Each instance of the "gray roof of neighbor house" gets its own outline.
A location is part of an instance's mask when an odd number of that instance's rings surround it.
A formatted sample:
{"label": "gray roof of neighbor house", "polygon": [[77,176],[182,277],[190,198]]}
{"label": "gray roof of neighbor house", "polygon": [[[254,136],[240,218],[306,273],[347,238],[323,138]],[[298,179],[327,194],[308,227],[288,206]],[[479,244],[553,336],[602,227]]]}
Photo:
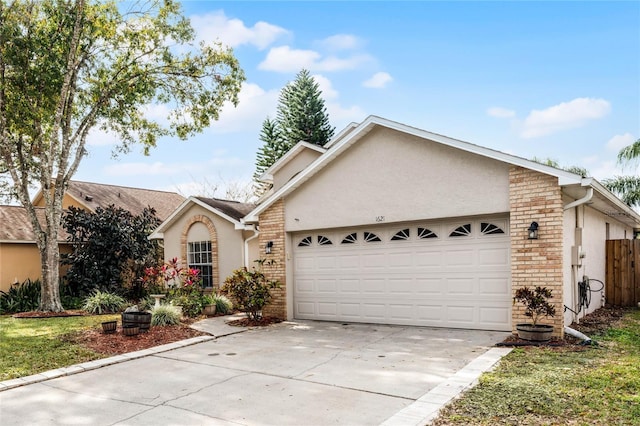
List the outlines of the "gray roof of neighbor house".
{"label": "gray roof of neighbor house", "polygon": [[220,211],[230,217],[238,221],[255,208],[255,204],[249,203],[243,203],[235,201],[218,199],[214,198],[200,197],[193,197]]}
{"label": "gray roof of neighbor house", "polygon": [[135,215],[141,214],[145,207],[152,206],[156,211],[156,215],[162,222],[186,199],[182,196],[174,192],[145,189],[111,185],[77,181],[70,181],[67,194],[76,199],[85,206],[93,211],[98,207],[105,208],[111,205],[125,209]]}
{"label": "gray roof of neighbor house", "polygon": [[[32,243],[36,240],[27,211],[22,206],[2,205],[0,208],[0,223],[2,224],[0,228],[0,243],[5,242],[15,242],[20,243],[25,242]],[[65,230],[61,226],[58,236],[58,241],[65,241],[68,235]],[[41,223],[45,223],[43,208],[36,208],[36,214]]]}

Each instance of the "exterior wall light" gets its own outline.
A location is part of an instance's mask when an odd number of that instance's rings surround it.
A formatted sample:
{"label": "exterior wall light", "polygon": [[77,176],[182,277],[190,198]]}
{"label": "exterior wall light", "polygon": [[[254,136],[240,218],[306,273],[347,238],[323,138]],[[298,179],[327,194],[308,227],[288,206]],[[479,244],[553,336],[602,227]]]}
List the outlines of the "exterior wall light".
{"label": "exterior wall light", "polygon": [[528,229],[528,239],[532,240],[540,238],[538,236],[538,230],[539,226],[537,222],[533,221],[530,225]]}
{"label": "exterior wall light", "polygon": [[266,243],[265,248],[265,254],[271,254],[273,246],[273,241],[270,241]]}

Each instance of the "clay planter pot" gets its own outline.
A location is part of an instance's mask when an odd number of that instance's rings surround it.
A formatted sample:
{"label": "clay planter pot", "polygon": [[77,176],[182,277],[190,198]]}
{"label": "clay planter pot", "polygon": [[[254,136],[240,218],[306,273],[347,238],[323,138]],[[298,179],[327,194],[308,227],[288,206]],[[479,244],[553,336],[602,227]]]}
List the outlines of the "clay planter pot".
{"label": "clay planter pot", "polygon": [[116,332],[117,325],[117,321],[113,320],[115,321],[108,321],[100,323],[102,324],[103,333],[107,334],[111,334]]}
{"label": "clay planter pot", "polygon": [[122,314],[122,321],[123,327],[127,325],[134,325],[138,326],[141,333],[144,333],[148,331],[151,323],[152,314],[147,312],[126,312]]}
{"label": "clay planter pot", "polygon": [[135,325],[130,324],[126,325],[123,325],[123,334],[126,336],[134,336],[138,335],[140,330],[138,326],[139,325]]}
{"label": "clay planter pot", "polygon": [[208,305],[204,307],[203,314],[209,316],[214,316],[216,313],[216,305],[214,304],[212,305]]}
{"label": "clay planter pot", "polygon": [[547,325],[543,325],[537,324],[535,327],[531,324],[517,324],[516,329],[517,329],[519,338],[526,340],[533,341],[548,341],[552,338],[553,326]]}

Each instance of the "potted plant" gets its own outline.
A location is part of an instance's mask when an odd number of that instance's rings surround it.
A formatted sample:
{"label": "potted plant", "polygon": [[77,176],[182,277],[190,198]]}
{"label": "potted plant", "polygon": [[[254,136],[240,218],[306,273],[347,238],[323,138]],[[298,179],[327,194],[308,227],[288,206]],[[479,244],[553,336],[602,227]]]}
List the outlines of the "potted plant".
{"label": "potted plant", "polygon": [[550,341],[554,326],[538,323],[542,317],[551,317],[555,316],[555,308],[549,301],[552,296],[552,290],[545,287],[538,286],[533,290],[526,286],[516,290],[513,301],[522,303],[525,307],[525,315],[533,320],[531,323],[517,324],[516,327],[519,337],[525,340],[538,341]]}
{"label": "potted plant", "polygon": [[203,310],[203,314],[209,316],[214,316],[216,313],[216,306],[217,308],[215,297],[212,295],[207,294],[202,297]]}

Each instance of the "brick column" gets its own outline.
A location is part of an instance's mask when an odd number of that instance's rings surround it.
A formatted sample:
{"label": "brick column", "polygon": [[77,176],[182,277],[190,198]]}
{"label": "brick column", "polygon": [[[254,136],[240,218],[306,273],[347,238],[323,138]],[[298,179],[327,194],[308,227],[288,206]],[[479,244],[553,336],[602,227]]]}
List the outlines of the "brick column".
{"label": "brick column", "polygon": [[[557,178],[517,166],[511,166],[509,171],[510,185],[510,220],[512,293],[525,286],[532,287],[540,286],[550,288],[553,293],[552,302],[556,308],[556,317],[542,319],[541,323],[554,325],[554,335],[561,337],[564,333],[563,294],[563,207],[561,190]],[[517,302],[512,309],[512,325],[515,333],[517,323],[526,323],[531,321],[524,313],[524,306]],[[529,240],[527,229],[533,221],[539,223],[539,240]]]}
{"label": "brick column", "polygon": [[[268,261],[275,261],[271,266],[265,262],[262,269],[269,280],[277,280],[280,284],[279,288],[271,290],[272,298],[271,302],[263,311],[264,316],[272,316],[285,320],[287,315],[286,302],[286,262],[285,241],[284,218],[284,201],[280,199],[259,216],[259,258]],[[270,254],[265,254],[265,247],[268,241],[273,242],[272,250]]]}

